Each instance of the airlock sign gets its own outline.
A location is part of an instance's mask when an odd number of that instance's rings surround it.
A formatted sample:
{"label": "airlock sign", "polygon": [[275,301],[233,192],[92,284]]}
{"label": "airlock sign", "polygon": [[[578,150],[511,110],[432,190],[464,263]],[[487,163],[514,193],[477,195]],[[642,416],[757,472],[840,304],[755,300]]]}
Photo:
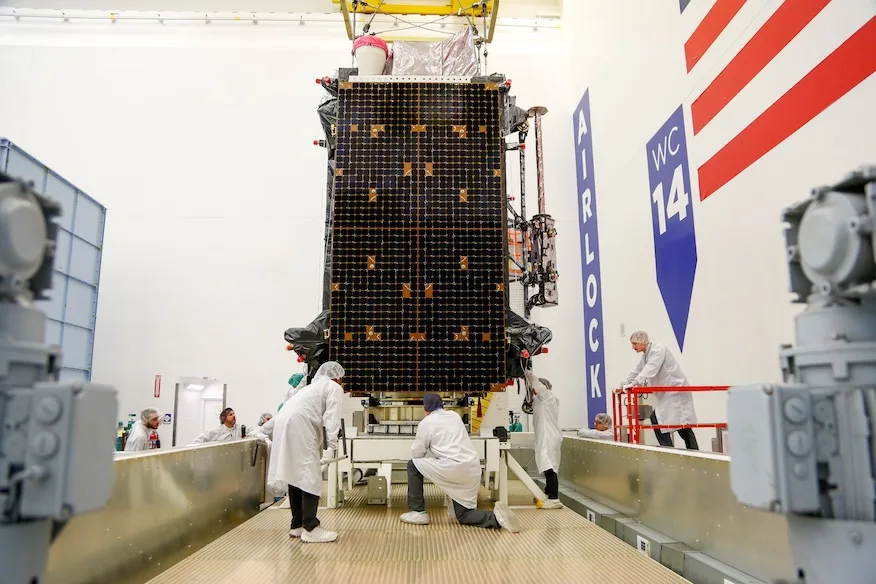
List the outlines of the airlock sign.
{"label": "airlock sign", "polygon": [[582,266],[582,280],[584,288],[584,316],[585,326],[587,409],[589,421],[597,414],[605,411],[606,403],[604,395],[605,379],[602,300],[596,195],[593,166],[593,145],[590,122],[589,88],[584,94],[575,111],[573,118],[579,203],[579,224]]}

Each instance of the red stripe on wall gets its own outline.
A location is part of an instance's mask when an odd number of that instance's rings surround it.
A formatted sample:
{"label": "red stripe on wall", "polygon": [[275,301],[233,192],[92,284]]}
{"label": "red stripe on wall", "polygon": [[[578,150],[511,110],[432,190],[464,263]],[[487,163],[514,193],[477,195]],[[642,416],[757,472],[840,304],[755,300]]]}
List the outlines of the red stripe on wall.
{"label": "red stripe on wall", "polygon": [[876,72],[876,17],[873,17],[800,81],[780,98],[718,152],[698,169],[700,192],[700,199],[704,200],[742,172],[867,78]]}
{"label": "red stripe on wall", "polygon": [[730,22],[736,15],[745,3],[745,0],[717,0],[684,45],[688,73],[692,70],[695,65],[712,45]]}
{"label": "red stripe on wall", "polygon": [[691,107],[694,135],[707,124],[741,91],[829,4],[831,0],[786,0],[735,56],[698,98],[693,103]]}

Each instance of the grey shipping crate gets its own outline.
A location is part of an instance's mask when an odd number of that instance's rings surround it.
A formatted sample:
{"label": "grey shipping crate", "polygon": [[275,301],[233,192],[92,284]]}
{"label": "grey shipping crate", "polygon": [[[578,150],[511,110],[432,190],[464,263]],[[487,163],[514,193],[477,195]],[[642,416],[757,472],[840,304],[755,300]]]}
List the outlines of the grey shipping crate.
{"label": "grey shipping crate", "polygon": [[58,220],[59,228],[55,262],[55,274],[49,300],[38,303],[49,317],[47,325],[47,343],[61,345],[63,351],[61,380],[91,380],[91,375],[100,272],[106,214],[106,208],[14,143],[4,138],[0,138],[0,171],[14,178],[33,182],[35,190],[60,203],[63,212]]}

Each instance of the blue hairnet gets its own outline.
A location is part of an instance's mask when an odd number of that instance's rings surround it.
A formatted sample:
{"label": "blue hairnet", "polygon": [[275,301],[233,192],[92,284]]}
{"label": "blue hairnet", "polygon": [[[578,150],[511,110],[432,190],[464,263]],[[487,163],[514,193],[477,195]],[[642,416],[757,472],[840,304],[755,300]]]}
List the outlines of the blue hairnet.
{"label": "blue hairnet", "polygon": [[298,373],[291,376],[288,381],[289,385],[293,387],[297,387],[300,383],[304,377],[304,375],[299,373]]}
{"label": "blue hairnet", "polygon": [[438,394],[434,393],[429,393],[424,397],[423,404],[425,411],[432,412],[438,409],[443,409],[443,402],[441,398]]}

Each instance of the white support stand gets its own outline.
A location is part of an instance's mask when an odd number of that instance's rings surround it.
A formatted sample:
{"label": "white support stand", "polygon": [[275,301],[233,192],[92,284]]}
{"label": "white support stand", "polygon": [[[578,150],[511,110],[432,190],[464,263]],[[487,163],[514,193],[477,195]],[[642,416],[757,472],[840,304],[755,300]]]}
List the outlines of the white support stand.
{"label": "white support stand", "polygon": [[338,508],[339,491],[338,487],[339,483],[338,470],[338,462],[333,462],[328,465],[328,484],[329,486],[327,496],[327,508]]}
{"label": "white support stand", "polygon": [[391,507],[392,476],[392,461],[385,461],[380,464],[378,471],[378,476],[384,477],[386,481],[387,493],[386,502],[387,500],[387,507]]}
{"label": "white support stand", "polygon": [[507,460],[510,456],[506,449],[501,450],[501,459],[499,471],[499,480],[498,489],[499,493],[498,500],[502,503],[507,505],[508,501],[508,471]]}
{"label": "white support stand", "polygon": [[[327,508],[337,508],[342,500],[341,491],[353,489],[353,475],[355,469],[377,469],[377,474],[386,478],[388,492],[387,505],[391,505],[392,467],[394,463],[403,463],[410,459],[411,447],[414,440],[414,436],[389,436],[360,435],[347,438],[350,457],[328,464],[328,485]],[[472,436],[472,442],[482,461],[483,466],[482,485],[488,489],[501,489],[501,484],[505,485],[505,495],[503,501],[507,502],[507,467],[505,463],[504,453],[497,438],[490,436]]]}
{"label": "white support stand", "polygon": [[[547,496],[531,478],[528,474],[510,453],[510,452],[505,451],[506,463],[506,469],[510,469],[518,478],[530,491],[536,499],[540,502],[547,500]],[[506,471],[506,481],[507,479],[507,470]],[[507,499],[503,501],[507,503]]]}
{"label": "white support stand", "polygon": [[497,438],[485,440],[484,447],[484,470],[482,478],[482,486],[491,491],[497,489],[499,483],[501,479],[501,473],[504,466],[504,459],[501,453],[501,445]]}

